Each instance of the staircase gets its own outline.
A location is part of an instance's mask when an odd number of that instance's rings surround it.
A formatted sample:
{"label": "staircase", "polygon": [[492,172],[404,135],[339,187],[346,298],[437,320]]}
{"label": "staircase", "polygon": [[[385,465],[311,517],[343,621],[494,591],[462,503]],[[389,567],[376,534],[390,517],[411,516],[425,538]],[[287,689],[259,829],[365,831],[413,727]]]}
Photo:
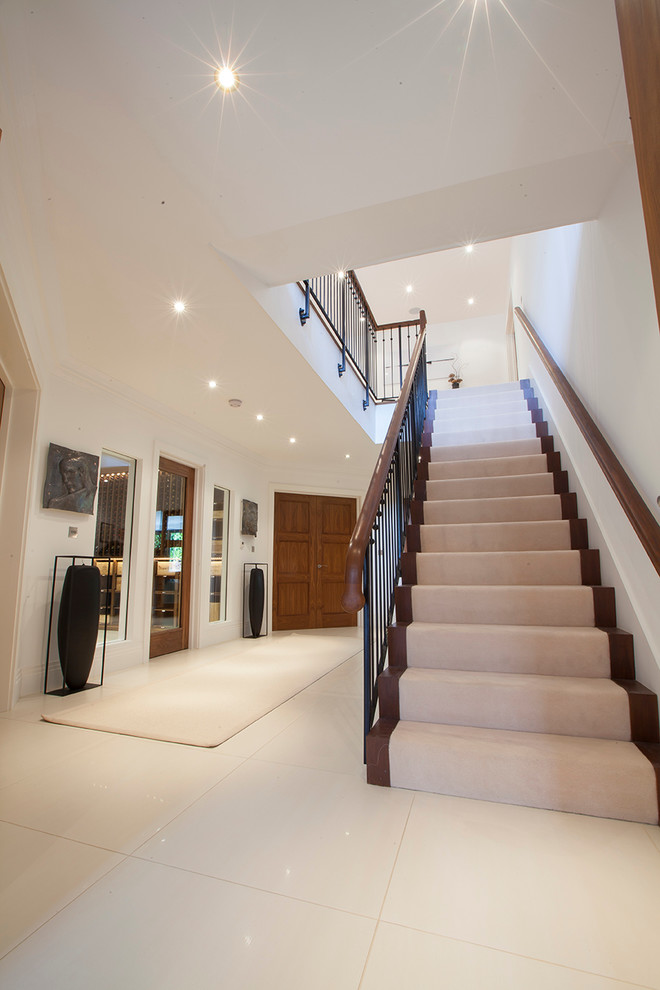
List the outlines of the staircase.
{"label": "staircase", "polygon": [[585,814],[657,824],[660,765],[657,697],[635,680],[632,635],[616,628],[614,589],[601,587],[598,551],[588,549],[586,521],[578,518],[577,505],[528,381],[484,388],[453,390],[431,396],[423,441],[423,452],[402,565],[402,584],[396,591],[396,624],[389,629],[389,666],[378,679],[379,719],[367,738],[367,779],[372,783]]}

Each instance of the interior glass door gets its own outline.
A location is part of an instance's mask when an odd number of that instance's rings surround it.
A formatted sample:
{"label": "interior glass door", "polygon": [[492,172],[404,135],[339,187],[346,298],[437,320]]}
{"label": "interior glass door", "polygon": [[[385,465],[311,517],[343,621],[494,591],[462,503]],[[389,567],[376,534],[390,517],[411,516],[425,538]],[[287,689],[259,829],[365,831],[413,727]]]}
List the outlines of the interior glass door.
{"label": "interior glass door", "polygon": [[154,537],[150,658],[188,648],[190,599],[191,546],[194,469],[161,457],[159,465]]}

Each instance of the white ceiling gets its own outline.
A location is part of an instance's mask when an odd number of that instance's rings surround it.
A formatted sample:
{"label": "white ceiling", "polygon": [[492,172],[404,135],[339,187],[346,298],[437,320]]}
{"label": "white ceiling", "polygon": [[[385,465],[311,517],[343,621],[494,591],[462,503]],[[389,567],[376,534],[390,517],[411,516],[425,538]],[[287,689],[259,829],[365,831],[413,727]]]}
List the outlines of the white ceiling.
{"label": "white ceiling", "polygon": [[443,323],[507,313],[509,299],[509,278],[511,247],[511,239],[506,238],[496,241],[472,244],[470,253],[463,247],[400,260],[358,270],[357,275],[378,323],[415,319],[420,309],[424,309],[429,324]]}
{"label": "white ceiling", "polygon": [[[0,61],[2,261],[16,300],[38,298],[43,308],[44,336],[65,365],[168,406],[262,457],[280,458],[280,444],[317,410],[307,448],[339,460],[347,439],[366,452],[367,439],[318,381],[245,287],[251,277],[273,286],[339,267],[360,267],[595,217],[631,146],[613,0],[379,0],[339,0],[328,6],[297,0],[216,0],[4,0],[0,7]],[[448,319],[464,305],[465,282],[432,275],[431,259],[419,264],[414,304],[425,308],[431,321]],[[409,270],[402,264],[367,295],[381,320],[402,318],[383,286]],[[235,60],[241,81],[237,93],[221,96],[212,81],[216,65]],[[268,405],[269,427],[258,432],[247,412]],[[174,319],[168,306],[179,295],[191,304],[185,318]],[[483,245],[470,262],[476,283],[480,257],[505,250]],[[11,268],[21,242],[32,275]],[[245,400],[238,417],[223,401],[235,394]],[[470,293],[484,301],[492,292],[483,280]],[[210,376],[222,383],[212,398],[204,389]],[[325,425],[333,422],[343,431],[339,441]]]}

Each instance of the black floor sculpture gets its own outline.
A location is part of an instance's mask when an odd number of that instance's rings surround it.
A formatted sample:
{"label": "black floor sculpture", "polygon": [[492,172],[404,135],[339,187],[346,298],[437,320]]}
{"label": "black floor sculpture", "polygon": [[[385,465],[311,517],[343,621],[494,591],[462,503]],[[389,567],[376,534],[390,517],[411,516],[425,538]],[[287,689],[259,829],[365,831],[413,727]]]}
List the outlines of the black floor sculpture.
{"label": "black floor sculpture", "polygon": [[99,567],[73,564],[66,571],[60,604],[57,633],[60,662],[66,685],[72,691],[82,690],[87,683],[93,660],[98,636],[101,592],[101,579]]}

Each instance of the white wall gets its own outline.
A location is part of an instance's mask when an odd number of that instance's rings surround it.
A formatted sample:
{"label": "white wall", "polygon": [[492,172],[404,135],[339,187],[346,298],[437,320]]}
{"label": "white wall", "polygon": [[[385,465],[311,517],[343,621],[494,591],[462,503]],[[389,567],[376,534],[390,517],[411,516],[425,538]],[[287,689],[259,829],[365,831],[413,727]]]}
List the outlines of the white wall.
{"label": "white wall", "polygon": [[[607,201],[597,221],[515,238],[512,255],[512,293],[514,305],[521,306],[591,414],[652,511],[660,522],[656,497],[660,491],[660,461],[657,434],[660,421],[660,340],[636,172],[632,166],[624,172]],[[600,547],[604,582],[617,588],[618,624],[634,633],[638,679],[660,693],[660,580],[598,466],[517,320],[519,374],[534,380],[570,477],[571,487],[578,492],[579,513],[589,519],[591,545]]]}
{"label": "white wall", "polygon": [[[158,459],[161,454],[196,467],[195,522],[193,538],[193,575],[190,647],[203,647],[242,636],[243,563],[260,561],[269,564],[269,597],[272,592],[273,509],[274,491],[304,491],[353,496],[359,501],[364,491],[349,487],[342,475],[264,466],[256,457],[227,448],[192,424],[88,383],[52,374],[44,381],[35,449],[24,564],[18,650],[19,658],[14,697],[42,691],[54,556],[58,554],[93,555],[96,517],[41,507],[49,442],[99,455],[104,447],[137,459],[127,640],[107,644],[106,671],[148,661],[154,524]],[[220,622],[208,622],[213,487],[217,484],[230,490],[230,511],[226,557],[227,577],[227,619]],[[240,535],[240,504],[245,497],[260,506],[257,538]],[[76,540],[67,537],[70,525],[79,528]],[[99,675],[100,650],[92,674]],[[51,657],[51,664],[58,665],[56,650]]]}
{"label": "white wall", "polygon": [[[435,362],[439,359],[455,356],[463,382],[461,387],[468,387],[502,383],[508,381],[506,331],[506,313],[440,324],[429,324],[427,331],[427,358]],[[447,377],[453,370],[451,362],[434,363],[429,366],[429,389],[449,389]]]}

